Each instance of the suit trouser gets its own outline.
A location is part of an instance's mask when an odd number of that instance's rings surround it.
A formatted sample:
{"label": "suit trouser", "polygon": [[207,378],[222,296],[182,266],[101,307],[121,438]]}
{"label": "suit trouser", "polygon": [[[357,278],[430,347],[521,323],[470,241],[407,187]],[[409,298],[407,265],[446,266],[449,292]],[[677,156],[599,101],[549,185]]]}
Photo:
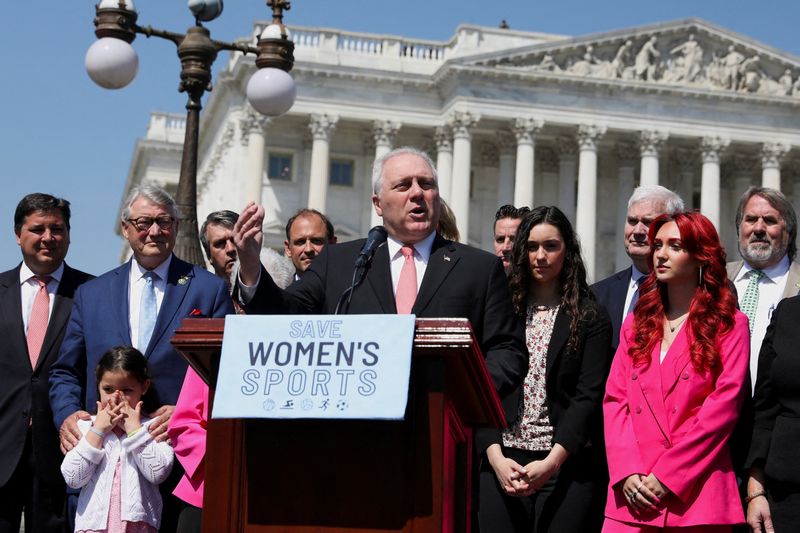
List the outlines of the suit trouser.
{"label": "suit trouser", "polygon": [[18,465],[7,483],[0,490],[0,533],[18,533],[20,529],[20,520],[24,511],[26,533],[53,533],[67,531],[67,522],[65,518],[65,485],[49,483],[43,480],[38,471],[42,466],[35,461],[31,441],[31,429],[28,428],[26,442]]}
{"label": "suit trouser", "polygon": [[[508,496],[502,489],[488,460],[483,456],[480,472],[480,494],[478,514],[481,531],[485,533],[517,532],[554,533],[593,533],[598,523],[596,513],[601,512],[594,503],[605,489],[598,481],[589,454],[583,452],[565,462],[560,471],[531,496],[525,497]],[[531,452],[503,447],[504,454],[523,466],[532,461],[544,459],[548,452]]]}

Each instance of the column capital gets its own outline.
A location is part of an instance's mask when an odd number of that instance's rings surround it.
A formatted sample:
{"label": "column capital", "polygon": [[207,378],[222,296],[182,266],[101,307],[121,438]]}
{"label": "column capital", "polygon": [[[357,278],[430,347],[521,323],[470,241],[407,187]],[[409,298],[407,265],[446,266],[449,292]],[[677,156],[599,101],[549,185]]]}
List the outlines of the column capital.
{"label": "column capital", "polygon": [[471,139],[471,131],[480,119],[480,114],[467,111],[454,111],[451,115],[448,121],[448,124],[453,133],[453,138],[460,138]]}
{"label": "column capital", "polygon": [[263,133],[266,128],[271,123],[271,118],[263,115],[257,112],[249,106],[245,110],[239,122],[241,134],[240,140],[242,145],[246,146],[249,142],[249,135],[252,133]]}
{"label": "column capital", "polygon": [[644,130],[640,132],[639,139],[639,147],[641,156],[643,157],[647,156],[658,157],[660,151],[668,137],[668,133],[664,131],[654,130]]}
{"label": "column capital", "polygon": [[634,167],[640,155],[640,153],[635,144],[631,142],[618,142],[615,146],[615,152],[619,165],[625,167]]}
{"label": "column capital", "polygon": [[374,120],[372,127],[372,134],[376,145],[392,146],[398,131],[403,124],[400,122],[385,120]]}
{"label": "column capital", "polygon": [[532,144],[537,133],[541,130],[544,125],[544,121],[540,119],[536,119],[532,117],[519,117],[515,119],[512,128],[513,133],[516,137],[518,144]]}
{"label": "column capital", "polygon": [[703,163],[714,163],[719,164],[721,155],[728,147],[730,144],[730,140],[716,136],[702,137],[700,145],[701,158]]}
{"label": "column capital", "polygon": [[760,152],[762,168],[775,168],[779,169],[784,158],[790,149],[790,146],[779,142],[772,142],[768,143],[763,143]]}
{"label": "column capital", "polygon": [[581,151],[585,150],[596,151],[598,142],[606,132],[607,128],[603,125],[591,124],[581,124],[578,128],[578,132],[576,136],[576,140]]}
{"label": "column capital", "polygon": [[451,128],[448,125],[436,126],[433,138],[438,152],[448,152],[452,153],[453,149],[453,137]]}
{"label": "column capital", "polygon": [[330,135],[335,128],[339,119],[337,115],[322,114],[314,113],[310,116],[309,128],[314,140],[320,140],[329,141]]}
{"label": "column capital", "polygon": [[556,149],[560,159],[570,158],[574,158],[577,152],[577,144],[574,138],[570,137],[561,136],[556,139]]}

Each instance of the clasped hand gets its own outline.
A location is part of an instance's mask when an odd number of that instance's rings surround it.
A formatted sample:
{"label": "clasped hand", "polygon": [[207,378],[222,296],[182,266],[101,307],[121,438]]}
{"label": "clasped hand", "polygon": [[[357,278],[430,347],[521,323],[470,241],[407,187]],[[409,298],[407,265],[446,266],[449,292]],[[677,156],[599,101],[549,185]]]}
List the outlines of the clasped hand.
{"label": "clasped hand", "polygon": [[626,478],[622,486],[623,496],[630,510],[635,514],[641,513],[646,510],[657,510],[663,499],[669,494],[669,490],[656,478],[654,474],[651,473],[646,476],[639,474],[634,474]]}
{"label": "clasped hand", "polygon": [[137,402],[136,406],[131,406],[125,397],[119,391],[115,391],[109,398],[106,404],[102,405],[98,400],[97,405],[97,414],[93,426],[104,433],[116,426],[120,427],[127,433],[137,430],[141,427],[141,415],[142,401]]}

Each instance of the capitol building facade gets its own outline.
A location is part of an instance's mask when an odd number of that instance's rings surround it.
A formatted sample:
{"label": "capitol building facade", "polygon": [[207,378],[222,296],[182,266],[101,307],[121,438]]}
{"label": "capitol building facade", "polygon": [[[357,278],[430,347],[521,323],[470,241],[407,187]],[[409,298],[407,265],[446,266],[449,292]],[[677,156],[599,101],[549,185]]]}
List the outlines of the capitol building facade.
{"label": "capitol building facade", "polygon": [[[576,225],[591,278],[597,280],[628,264],[621,242],[627,199],[638,184],[661,184],[681,194],[688,207],[702,210],[718,227],[731,259],[737,257],[734,217],[738,196],[751,184],[780,188],[800,207],[800,58],[696,18],[577,37],[463,25],[445,42],[317,28],[293,27],[297,102],[285,116],[267,120],[248,106],[244,88],[255,67],[253,58],[233,53],[216,79],[202,118],[198,183],[198,218],[218,209],[240,210],[251,199],[266,207],[265,246],[282,247],[284,222],[299,208],[309,206],[329,214],[341,241],[362,236],[379,221],[372,210],[370,174],[373,160],[393,147],[411,145],[424,149],[437,164],[441,195],[453,209],[464,242],[491,250],[493,216],[499,205],[559,205]],[[152,113],[146,136],[137,142],[124,192],[145,179],[176,190],[184,128],[183,114]],[[265,23],[254,26],[253,41]]]}

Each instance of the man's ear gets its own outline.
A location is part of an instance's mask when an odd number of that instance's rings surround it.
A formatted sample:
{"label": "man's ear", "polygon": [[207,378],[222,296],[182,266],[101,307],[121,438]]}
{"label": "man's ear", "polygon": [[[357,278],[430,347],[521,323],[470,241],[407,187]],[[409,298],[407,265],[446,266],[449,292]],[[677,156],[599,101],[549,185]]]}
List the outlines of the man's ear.
{"label": "man's ear", "polygon": [[382,208],[380,204],[380,197],[377,195],[373,194],[372,198],[372,202],[374,207],[377,214],[382,217]]}
{"label": "man's ear", "polygon": [[286,257],[291,258],[291,252],[288,240],[284,240],[284,250],[285,254],[284,254]]}

